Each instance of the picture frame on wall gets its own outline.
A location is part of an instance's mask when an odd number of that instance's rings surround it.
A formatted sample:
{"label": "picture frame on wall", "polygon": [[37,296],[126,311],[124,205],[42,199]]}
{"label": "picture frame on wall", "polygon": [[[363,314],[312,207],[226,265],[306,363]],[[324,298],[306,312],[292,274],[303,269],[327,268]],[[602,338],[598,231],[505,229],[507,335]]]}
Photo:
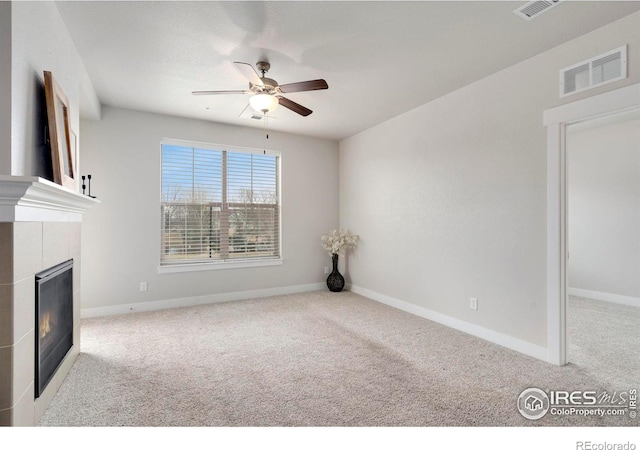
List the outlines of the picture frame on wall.
{"label": "picture frame on wall", "polygon": [[[70,141],[71,147],[72,165],[75,173],[79,173],[79,156],[78,139],[77,135],[74,130],[70,126]],[[78,175],[73,177],[74,183],[74,189],[79,192],[79,179]]]}
{"label": "picture frame on wall", "polygon": [[68,99],[54,78],[51,72],[44,70],[44,79],[47,115],[52,161],[54,182],[70,189],[76,190],[75,169],[75,142],[71,143],[71,138],[69,106]]}

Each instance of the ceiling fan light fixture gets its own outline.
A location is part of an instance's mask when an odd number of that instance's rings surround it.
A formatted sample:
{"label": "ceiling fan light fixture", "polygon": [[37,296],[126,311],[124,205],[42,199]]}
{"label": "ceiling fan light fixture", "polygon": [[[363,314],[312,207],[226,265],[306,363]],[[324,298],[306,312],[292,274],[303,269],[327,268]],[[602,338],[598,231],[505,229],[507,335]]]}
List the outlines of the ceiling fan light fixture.
{"label": "ceiling fan light fixture", "polygon": [[274,96],[269,94],[259,93],[261,94],[256,94],[250,97],[249,102],[252,108],[256,111],[264,113],[270,112],[276,109],[279,103],[277,98]]}

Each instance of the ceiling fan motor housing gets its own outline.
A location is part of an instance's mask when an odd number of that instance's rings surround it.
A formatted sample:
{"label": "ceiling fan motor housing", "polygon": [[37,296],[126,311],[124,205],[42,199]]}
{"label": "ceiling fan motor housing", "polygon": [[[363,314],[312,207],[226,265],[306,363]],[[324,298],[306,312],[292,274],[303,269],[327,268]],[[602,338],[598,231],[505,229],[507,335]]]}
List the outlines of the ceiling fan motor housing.
{"label": "ceiling fan motor housing", "polygon": [[273,95],[281,93],[279,89],[279,85],[277,81],[273,79],[265,77],[265,73],[270,69],[270,63],[264,61],[260,61],[256,63],[257,69],[262,72],[262,76],[260,77],[262,84],[262,86],[251,84],[250,89],[257,93],[264,93]]}
{"label": "ceiling fan motor housing", "polygon": [[278,82],[275,80],[270,78],[262,77],[261,80],[263,84],[262,86],[258,86],[254,85],[252,86],[259,89],[259,92],[270,93],[270,94],[277,93],[277,89],[279,86]]}

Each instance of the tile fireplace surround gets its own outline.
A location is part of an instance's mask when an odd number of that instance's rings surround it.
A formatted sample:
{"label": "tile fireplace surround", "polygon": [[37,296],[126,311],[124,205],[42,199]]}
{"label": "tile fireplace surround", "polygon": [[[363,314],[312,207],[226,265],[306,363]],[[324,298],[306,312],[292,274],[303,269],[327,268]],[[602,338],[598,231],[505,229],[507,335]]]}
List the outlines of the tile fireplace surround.
{"label": "tile fireplace surround", "polygon": [[[83,213],[99,201],[72,191],[40,177],[0,176],[0,426],[31,426],[36,425],[73,364],[80,350],[80,287],[81,223]],[[74,315],[73,346],[40,397],[34,400],[35,340],[35,274],[69,259],[74,259],[73,287]]]}

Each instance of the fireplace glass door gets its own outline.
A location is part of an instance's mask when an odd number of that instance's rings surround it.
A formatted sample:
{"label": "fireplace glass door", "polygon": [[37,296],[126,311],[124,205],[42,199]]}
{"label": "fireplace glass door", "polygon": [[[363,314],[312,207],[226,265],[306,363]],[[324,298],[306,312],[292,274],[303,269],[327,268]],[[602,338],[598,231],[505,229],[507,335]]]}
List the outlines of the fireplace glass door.
{"label": "fireplace glass door", "polygon": [[40,396],[73,345],[73,260],[69,260],[44,271],[36,274],[35,347],[35,398]]}

